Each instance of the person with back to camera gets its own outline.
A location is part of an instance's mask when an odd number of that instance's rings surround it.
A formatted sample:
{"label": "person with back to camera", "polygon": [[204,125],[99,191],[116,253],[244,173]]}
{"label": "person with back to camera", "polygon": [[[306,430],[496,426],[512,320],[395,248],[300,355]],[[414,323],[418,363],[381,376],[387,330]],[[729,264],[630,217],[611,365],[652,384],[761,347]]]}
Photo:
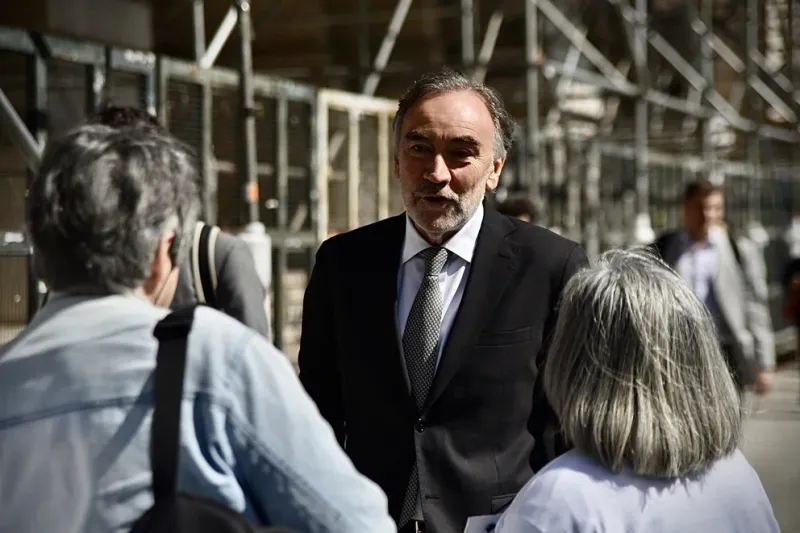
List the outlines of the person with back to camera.
{"label": "person with back to camera", "polygon": [[183,494],[204,498],[246,518],[253,525],[286,526],[303,533],[396,533],[383,492],[355,469],[338,444],[331,429],[302,388],[289,361],[261,335],[232,318],[207,306],[193,307],[193,323],[181,353],[170,353],[185,360],[185,371],[171,375],[184,384],[175,406],[182,416],[173,437],[178,459],[168,460],[171,449],[158,448],[150,455],[157,400],[159,385],[160,335],[157,327],[168,314],[199,209],[196,163],[190,149],[166,133],[146,128],[111,128],[99,125],[85,125],[49,143],[28,194],[27,228],[33,245],[36,272],[52,292],[49,300],[20,334],[0,352],[0,533],[127,533],[154,504],[155,478],[165,479],[163,464],[177,464],[175,486]]}
{"label": "person with back to camera", "polygon": [[576,274],[565,287],[550,354],[544,369],[544,389],[574,449],[549,463],[527,483],[497,523],[494,533],[779,533],[779,528],[758,476],[738,448],[742,427],[742,409],[737,389],[719,345],[711,315],[680,276],[648,250],[608,251],[591,267]]}
{"label": "person with back to camera", "polygon": [[[204,303],[236,319],[271,340],[271,330],[265,306],[266,291],[258,275],[252,254],[244,240],[210,225],[198,222],[186,259],[180,266],[175,295],[169,305],[173,310],[197,303]],[[89,123],[100,124],[114,128],[151,128],[166,134],[166,129],[145,109],[127,106],[105,106],[88,118]]]}

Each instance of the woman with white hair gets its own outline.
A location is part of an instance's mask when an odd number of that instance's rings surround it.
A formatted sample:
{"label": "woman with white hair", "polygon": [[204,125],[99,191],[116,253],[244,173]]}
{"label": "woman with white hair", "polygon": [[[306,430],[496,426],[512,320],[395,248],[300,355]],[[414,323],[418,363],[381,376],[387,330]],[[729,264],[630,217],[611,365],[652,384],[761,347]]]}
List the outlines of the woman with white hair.
{"label": "woman with white hair", "polygon": [[544,391],[560,419],[564,435],[575,448],[551,462],[527,483],[497,523],[495,533],[771,533],[780,531],[758,476],[738,449],[742,427],[741,400],[720,349],[711,316],[680,276],[647,250],[639,249],[607,251],[594,265],[573,276],[565,288],[553,342],[544,371]]}

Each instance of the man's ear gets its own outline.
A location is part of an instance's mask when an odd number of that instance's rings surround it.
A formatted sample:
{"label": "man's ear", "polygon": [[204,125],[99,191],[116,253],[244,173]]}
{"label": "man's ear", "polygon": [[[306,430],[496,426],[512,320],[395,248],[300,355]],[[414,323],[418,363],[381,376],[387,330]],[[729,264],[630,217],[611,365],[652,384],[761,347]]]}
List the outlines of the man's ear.
{"label": "man's ear", "polygon": [[485,188],[487,192],[494,191],[497,187],[499,183],[499,178],[503,168],[506,160],[505,155],[504,157],[498,158],[494,160],[492,170],[487,180]]}

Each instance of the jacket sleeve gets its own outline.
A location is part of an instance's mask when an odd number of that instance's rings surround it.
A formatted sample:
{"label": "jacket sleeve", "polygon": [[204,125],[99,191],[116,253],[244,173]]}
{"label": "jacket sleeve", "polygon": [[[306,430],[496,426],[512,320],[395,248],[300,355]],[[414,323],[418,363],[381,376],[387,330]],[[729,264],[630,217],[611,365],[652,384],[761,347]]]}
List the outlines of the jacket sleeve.
{"label": "jacket sleeve", "polygon": [[216,293],[218,309],[241,322],[262,335],[267,339],[271,339],[271,332],[265,305],[266,291],[256,271],[255,262],[247,244],[234,236],[225,234],[219,234],[216,255],[218,283]]}
{"label": "jacket sleeve", "polygon": [[755,244],[746,239],[738,239],[737,243],[742,261],[742,269],[746,291],[746,317],[749,331],[753,338],[753,345],[756,362],[760,369],[772,369],[775,365],[775,355],[774,334],[769,303],[766,265],[761,252]]}
{"label": "jacket sleeve", "polygon": [[337,442],[333,432],[303,389],[288,359],[259,335],[250,335],[250,339],[238,358],[231,361],[226,379],[231,395],[226,426],[229,444],[234,454],[234,467],[254,514],[265,524],[290,527],[295,530],[324,533],[396,533],[396,526],[389,515],[387,497],[377,485],[359,473]]}
{"label": "jacket sleeve", "polygon": [[558,288],[557,300],[554,308],[547,320],[544,330],[544,342],[537,359],[537,364],[539,371],[534,391],[534,405],[542,406],[532,413],[528,423],[529,430],[535,439],[534,447],[531,453],[530,464],[535,473],[551,460],[569,450],[570,446],[560,435],[558,418],[544,395],[542,382],[544,365],[548,354],[558,314],[558,306],[563,289],[571,277],[581,269],[590,263],[582,246],[576,244],[569,253],[563,267]]}
{"label": "jacket sleeve", "polygon": [[317,253],[314,267],[304,295],[302,325],[298,360],[300,381],[309,395],[316,404],[322,415],[332,427],[339,443],[344,447],[345,435],[345,424],[339,364],[339,356],[334,327],[334,311],[332,294],[334,273],[332,269],[330,254],[330,242],[324,242]]}

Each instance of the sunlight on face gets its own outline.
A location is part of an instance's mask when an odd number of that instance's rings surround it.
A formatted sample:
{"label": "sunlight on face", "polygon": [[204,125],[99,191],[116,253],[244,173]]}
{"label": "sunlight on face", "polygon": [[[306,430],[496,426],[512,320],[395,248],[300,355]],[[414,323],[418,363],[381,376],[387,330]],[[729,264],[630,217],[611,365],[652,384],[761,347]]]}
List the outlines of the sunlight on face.
{"label": "sunlight on face", "polygon": [[488,108],[479,95],[470,90],[431,95],[424,98],[409,110],[403,121],[398,149],[395,159],[395,172],[401,184],[405,208],[418,230],[431,242],[438,243],[455,233],[471,218],[483,199],[486,191],[495,190],[505,158],[494,158],[495,125]]}

